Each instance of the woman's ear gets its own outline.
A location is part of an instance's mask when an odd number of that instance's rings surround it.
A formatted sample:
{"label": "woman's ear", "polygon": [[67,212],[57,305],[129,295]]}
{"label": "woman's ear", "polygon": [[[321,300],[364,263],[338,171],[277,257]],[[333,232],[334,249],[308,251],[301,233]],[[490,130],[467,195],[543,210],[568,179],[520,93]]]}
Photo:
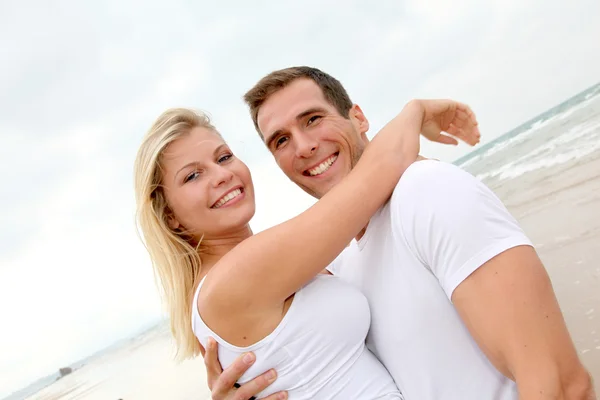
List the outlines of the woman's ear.
{"label": "woman's ear", "polygon": [[167,207],[165,210],[166,217],[167,221],[167,226],[174,231],[178,231],[181,226],[181,225],[177,219],[172,211]]}

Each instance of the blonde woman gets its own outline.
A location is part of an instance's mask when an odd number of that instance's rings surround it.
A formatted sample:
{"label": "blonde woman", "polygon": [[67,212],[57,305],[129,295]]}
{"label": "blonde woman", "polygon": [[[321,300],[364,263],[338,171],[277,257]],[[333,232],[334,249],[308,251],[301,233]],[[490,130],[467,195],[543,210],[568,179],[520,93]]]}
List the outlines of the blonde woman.
{"label": "blonde woman", "polygon": [[[348,176],[313,206],[293,219],[254,235],[248,225],[255,211],[254,191],[249,170],[233,153],[219,133],[204,114],[185,109],[171,109],[161,115],[143,140],[135,162],[135,186],[139,224],[170,314],[172,332],[177,342],[179,359],[196,356],[211,336],[217,341],[220,363],[226,367],[237,358],[251,351],[255,362],[241,378],[240,383],[248,382],[266,370],[279,374],[275,383],[256,394],[259,398],[330,399],[402,399],[401,395],[387,371],[364,345],[370,321],[369,307],[364,296],[356,289],[323,271],[366,224],[375,211],[387,200],[404,170],[418,157],[420,131],[429,139],[443,143],[453,142],[440,133],[445,131],[473,145],[479,138],[476,120],[468,107],[452,101],[411,101],[400,114],[378,133]],[[305,122],[312,130],[324,129],[329,125],[349,131],[357,130],[362,122],[358,112],[352,108],[348,116],[322,122],[308,115]]]}

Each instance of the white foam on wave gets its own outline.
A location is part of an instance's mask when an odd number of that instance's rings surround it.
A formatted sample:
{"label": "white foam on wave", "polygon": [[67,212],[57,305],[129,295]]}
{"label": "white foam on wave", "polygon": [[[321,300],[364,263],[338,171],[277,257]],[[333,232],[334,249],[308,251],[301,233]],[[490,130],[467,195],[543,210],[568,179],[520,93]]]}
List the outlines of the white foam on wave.
{"label": "white foam on wave", "polygon": [[[593,123],[580,125],[573,128],[544,145],[521,157],[494,170],[477,175],[478,179],[483,180],[490,178],[496,178],[500,180],[513,179],[524,174],[543,168],[551,167],[565,163],[575,159],[581,158],[600,149],[600,121]],[[559,147],[564,148],[568,143],[576,142],[586,136],[589,140],[583,141],[575,148],[568,149],[557,154],[552,151]],[[550,156],[544,157],[545,153]],[[595,130],[597,134],[593,134]]]}
{"label": "white foam on wave", "polygon": [[[541,129],[558,120],[558,117],[563,114],[558,114],[554,116],[545,120],[540,120],[533,123],[531,127],[525,131],[513,137],[504,141],[500,142],[480,155],[478,159],[489,157],[499,152],[506,148],[522,143],[536,133]],[[464,166],[468,163],[460,165]]]}
{"label": "white foam on wave", "polygon": [[481,160],[482,156],[483,155],[479,154],[469,159],[462,163],[458,164],[458,166],[460,166],[462,168],[469,166]]}
{"label": "white foam on wave", "polygon": [[476,163],[482,159],[487,158],[506,148],[522,143],[533,135],[537,133],[542,129],[555,122],[563,121],[579,110],[588,106],[593,101],[600,99],[600,92],[587,94],[585,100],[578,104],[545,120],[541,120],[534,122],[530,128],[517,135],[499,143],[482,153],[458,165],[462,168],[469,166]]}
{"label": "white foam on wave", "polygon": [[479,161],[484,158],[487,158],[508,147],[521,143],[527,139],[538,130],[542,127],[546,126],[554,117],[547,120],[539,121],[535,122],[529,129],[517,135],[498,143],[482,153],[477,155],[463,163],[459,164],[460,167],[463,168],[473,164]]}
{"label": "white foam on wave", "polygon": [[598,85],[595,90],[589,93],[585,96],[585,100],[587,100],[595,97],[599,95],[600,95],[600,85]]}
{"label": "white foam on wave", "polygon": [[596,92],[598,93],[588,93],[585,97],[583,101],[577,105],[564,111],[563,113],[559,114],[559,120],[563,120],[567,118],[579,110],[589,106],[589,104],[596,100],[599,100],[596,98],[600,93],[600,92]]}

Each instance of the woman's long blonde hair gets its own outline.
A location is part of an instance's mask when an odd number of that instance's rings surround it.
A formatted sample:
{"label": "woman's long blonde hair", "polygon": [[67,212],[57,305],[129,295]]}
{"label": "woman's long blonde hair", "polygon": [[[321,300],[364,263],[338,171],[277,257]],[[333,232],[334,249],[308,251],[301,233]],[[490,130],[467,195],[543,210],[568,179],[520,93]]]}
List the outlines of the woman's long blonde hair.
{"label": "woman's long blonde hair", "polygon": [[193,244],[183,233],[172,230],[167,222],[170,212],[162,184],[161,156],[168,145],[182,136],[187,134],[196,126],[216,130],[205,113],[182,108],[173,108],[162,113],[146,134],[138,151],[134,166],[134,174],[137,224],[143,241],[151,259],[155,275],[160,284],[161,297],[169,312],[171,331],[175,339],[177,347],[176,359],[181,360],[197,356],[200,350],[199,343],[193,333],[191,325],[191,314],[194,289],[200,275],[201,261],[198,251],[199,244]]}

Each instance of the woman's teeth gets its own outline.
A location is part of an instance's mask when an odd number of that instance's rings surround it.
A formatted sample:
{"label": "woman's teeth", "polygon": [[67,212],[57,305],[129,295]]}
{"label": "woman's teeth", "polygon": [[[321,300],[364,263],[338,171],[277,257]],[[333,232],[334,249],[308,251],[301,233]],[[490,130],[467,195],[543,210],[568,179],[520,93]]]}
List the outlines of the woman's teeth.
{"label": "woman's teeth", "polygon": [[308,173],[310,176],[314,176],[319,175],[327,171],[336,160],[337,159],[337,155],[332,155],[332,156],[316,167],[309,170],[308,169]]}
{"label": "woman's teeth", "polygon": [[224,205],[242,193],[242,189],[237,189],[229,193],[218,201],[212,208],[218,208]]}

